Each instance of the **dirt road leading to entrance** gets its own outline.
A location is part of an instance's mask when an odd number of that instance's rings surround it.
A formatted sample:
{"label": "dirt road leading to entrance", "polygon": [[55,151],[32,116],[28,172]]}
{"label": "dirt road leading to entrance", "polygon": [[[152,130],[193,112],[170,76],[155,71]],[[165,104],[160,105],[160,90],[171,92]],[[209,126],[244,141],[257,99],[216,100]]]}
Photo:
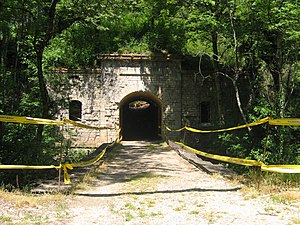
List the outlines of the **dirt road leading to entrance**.
{"label": "dirt road leading to entrance", "polygon": [[158,224],[182,225],[189,224],[238,224],[257,224],[261,225],[266,224],[293,224],[300,219],[299,214],[299,204],[291,204],[275,203],[267,196],[253,197],[245,196],[240,189],[240,184],[221,177],[217,175],[210,175],[200,170],[183,159],[173,150],[164,144],[147,142],[123,142],[109,154],[113,155],[109,161],[104,163],[91,179],[92,184],[83,190],[78,190],[70,203],[69,216],[69,224],[112,224],[116,225],[120,224]]}

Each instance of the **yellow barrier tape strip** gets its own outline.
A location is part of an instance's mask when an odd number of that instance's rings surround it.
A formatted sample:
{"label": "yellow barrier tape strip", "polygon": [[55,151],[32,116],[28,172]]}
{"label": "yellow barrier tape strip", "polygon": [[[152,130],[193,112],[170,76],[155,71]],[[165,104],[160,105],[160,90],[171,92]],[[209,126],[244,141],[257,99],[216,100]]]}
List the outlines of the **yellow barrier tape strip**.
{"label": "yellow barrier tape strip", "polygon": [[102,158],[106,152],[106,151],[109,146],[108,144],[97,156],[92,159],[87,161],[74,164],[70,164],[74,167],[82,167],[89,166],[94,164]]}
{"label": "yellow barrier tape strip", "polygon": [[185,127],[178,129],[174,130],[168,127],[166,127],[166,130],[173,132],[178,132],[183,130],[187,128]]}
{"label": "yellow barrier tape strip", "polygon": [[260,125],[268,122],[269,118],[266,118],[262,119],[258,121],[251,123],[247,124],[234,127],[230,128],[215,130],[207,131],[199,130],[192,128],[188,128],[186,129],[193,132],[204,133],[221,132],[234,130],[246,128],[248,127]]}
{"label": "yellow barrier tape strip", "polygon": [[14,170],[14,169],[18,170],[21,169],[25,170],[26,169],[30,170],[32,169],[36,170],[51,169],[58,169],[61,167],[59,166],[52,166],[54,165],[48,166],[35,166],[19,165],[0,165],[0,169]]}
{"label": "yellow barrier tape strip", "polygon": [[65,184],[69,184],[71,183],[70,176],[68,173],[68,169],[72,170],[73,168],[74,167],[70,164],[62,164],[61,166],[64,172],[64,182]]}
{"label": "yellow barrier tape strip", "polygon": [[300,165],[262,165],[261,168],[262,171],[269,172],[286,173],[300,173]]}
{"label": "yellow barrier tape strip", "polygon": [[244,128],[248,127],[255,126],[266,123],[269,121],[269,118],[265,118],[258,121],[251,123],[234,127],[224,129],[212,130],[202,130],[189,127],[185,127],[175,130],[173,130],[167,127],[166,129],[169,131],[177,131],[175,132],[181,131],[185,129],[192,132],[199,133],[210,133],[221,132],[235,130]]}
{"label": "yellow barrier tape strip", "polygon": [[50,169],[58,169],[62,168],[64,172],[64,182],[65,184],[69,184],[71,183],[70,176],[68,172],[68,170],[73,170],[74,167],[83,167],[95,164],[97,162],[103,157],[109,147],[111,147],[122,140],[121,139],[120,136],[116,141],[109,144],[95,157],[92,159],[87,161],[74,164],[61,164],[58,166],[50,165],[52,166],[37,166],[17,165],[0,165],[0,169],[12,170],[17,169],[15,170],[24,169],[31,169],[35,170]]}
{"label": "yellow barrier tape strip", "polygon": [[238,158],[231,157],[218,155],[212,154],[197,150],[184,144],[180,142],[174,142],[177,144],[197,154],[208,158],[217,160],[225,162],[231,163],[248,166],[261,166],[262,164],[262,163],[255,160],[251,160]]}
{"label": "yellow barrier tape strip", "polygon": [[17,123],[34,124],[38,124],[55,125],[62,126],[65,124],[61,121],[57,121],[48,119],[37,118],[27,117],[16,116],[0,115],[0,122],[8,122]]}
{"label": "yellow barrier tape strip", "polygon": [[166,127],[166,130],[173,132],[177,132],[181,131],[185,129],[192,132],[199,133],[211,133],[228,131],[245,128],[248,127],[260,125],[265,123],[269,123],[271,125],[277,125],[296,126],[300,126],[300,118],[287,118],[271,119],[267,117],[258,121],[247,124],[229,128],[214,130],[202,130],[186,126],[179,129],[174,129],[174,130],[168,127]]}
{"label": "yellow barrier tape strip", "polygon": [[72,125],[75,126],[83,128],[93,129],[100,130],[107,129],[107,127],[98,127],[87,125],[80,123],[74,121],[66,118],[63,118],[63,120],[64,122]]}
{"label": "yellow barrier tape strip", "polygon": [[300,126],[300,118],[281,118],[277,119],[270,119],[269,122],[270,125],[279,125],[294,126]]}
{"label": "yellow barrier tape strip", "polygon": [[199,155],[209,158],[225,162],[242,165],[249,166],[257,166],[261,167],[261,170],[265,172],[289,173],[300,173],[300,165],[266,165],[261,162],[255,161],[257,160],[252,160],[237,158],[225,156],[217,155],[212,154],[197,150],[184,144],[179,142],[174,142],[177,144]]}
{"label": "yellow barrier tape strip", "polygon": [[83,162],[81,162],[73,164],[67,164],[63,165],[64,172],[64,176],[65,184],[70,184],[70,177],[67,170],[70,169],[72,169],[76,167],[83,167],[92,165],[99,161],[105,154],[108,148],[116,144],[114,143],[118,143],[122,140],[119,138],[118,139],[110,144],[107,145],[97,156],[90,160]]}

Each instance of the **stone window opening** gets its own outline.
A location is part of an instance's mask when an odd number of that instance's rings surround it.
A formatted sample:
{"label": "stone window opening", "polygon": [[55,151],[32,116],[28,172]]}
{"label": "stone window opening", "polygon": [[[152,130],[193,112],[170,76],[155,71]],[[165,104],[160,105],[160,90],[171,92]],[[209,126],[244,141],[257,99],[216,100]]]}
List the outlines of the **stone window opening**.
{"label": "stone window opening", "polygon": [[200,103],[200,123],[210,123],[211,121],[211,105],[209,101],[204,101]]}
{"label": "stone window opening", "polygon": [[69,119],[75,121],[80,121],[82,117],[82,103],[80,101],[76,100],[72,100],[71,102],[70,100],[69,107]]}

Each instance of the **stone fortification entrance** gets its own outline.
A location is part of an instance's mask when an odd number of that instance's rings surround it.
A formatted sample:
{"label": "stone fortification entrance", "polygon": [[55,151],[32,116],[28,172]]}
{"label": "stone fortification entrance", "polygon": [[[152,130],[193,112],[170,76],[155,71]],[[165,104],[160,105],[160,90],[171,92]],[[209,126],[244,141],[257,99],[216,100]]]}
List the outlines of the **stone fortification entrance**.
{"label": "stone fortification entrance", "polygon": [[[73,140],[72,144],[76,146],[89,147],[98,146],[102,142],[111,142],[121,135],[126,140],[146,140],[158,138],[166,133],[166,127],[177,128],[187,125],[202,129],[212,129],[216,126],[220,116],[227,118],[226,123],[230,125],[230,121],[234,120],[236,112],[233,89],[230,82],[223,77],[213,78],[208,67],[200,73],[186,61],[179,60],[167,54],[150,55],[132,54],[110,54],[99,56],[96,67],[92,69],[78,70],[62,69],[52,72],[50,81],[56,81],[52,84],[48,82],[49,92],[53,98],[62,102],[58,115],[80,121],[85,124],[105,128],[101,130],[92,130],[70,127]],[[209,135],[193,135],[188,138],[206,148],[212,144]],[[179,132],[167,133],[170,137],[178,140]]]}
{"label": "stone fortification entrance", "polygon": [[[65,100],[68,106],[60,111],[60,116],[71,118],[76,118],[86,124],[99,127],[106,127],[106,129],[100,130],[87,130],[79,128],[69,128],[74,130],[73,144],[79,146],[97,146],[102,142],[109,142],[114,140],[121,134],[125,140],[157,139],[163,133],[166,125],[173,127],[180,127],[182,110],[181,105],[181,61],[171,57],[170,55],[158,55],[152,56],[140,55],[118,55],[111,54],[99,56],[96,69],[80,70],[63,70],[55,71],[52,77],[56,76],[61,80],[63,76],[68,82],[64,88],[49,84],[50,92],[53,98]],[[75,109],[71,108],[76,105]]]}
{"label": "stone fortification entrance", "polygon": [[161,103],[159,99],[150,92],[135,92],[130,94],[123,98],[120,104],[120,122],[121,134],[124,140],[151,140],[160,138],[161,132]]}

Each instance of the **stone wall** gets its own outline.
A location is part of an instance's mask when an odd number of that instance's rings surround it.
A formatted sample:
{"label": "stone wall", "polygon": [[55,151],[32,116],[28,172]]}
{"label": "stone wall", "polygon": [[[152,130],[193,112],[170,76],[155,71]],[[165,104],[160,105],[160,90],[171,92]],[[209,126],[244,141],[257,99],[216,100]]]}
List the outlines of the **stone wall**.
{"label": "stone wall", "polygon": [[[119,135],[120,123],[120,114],[123,102],[131,98],[146,97],[158,103],[161,108],[160,112],[161,124],[161,133],[166,134],[177,140],[184,137],[179,133],[167,133],[165,127],[178,128],[187,125],[197,128],[204,129],[212,129],[221,126],[218,123],[220,113],[225,117],[232,117],[232,115],[235,103],[231,86],[226,78],[219,77],[218,80],[214,80],[207,68],[206,74],[201,73],[195,68],[191,66],[182,66],[184,62],[168,55],[151,56],[141,55],[110,55],[100,56],[97,63],[97,69],[79,70],[57,70],[52,73],[52,78],[57,77],[55,84],[48,83],[50,92],[53,98],[61,101],[61,109],[59,113],[60,117],[69,117],[68,102],[75,100],[82,102],[81,122],[89,125],[107,128],[100,131],[70,127],[67,128],[72,132],[68,136],[74,138],[73,145],[88,147],[98,146],[103,142],[110,142],[116,139]],[[205,136],[190,134],[190,137],[186,136],[186,141],[195,143],[202,147],[208,148],[212,142],[209,135]],[[222,108],[218,108],[216,93],[218,84],[221,92],[219,101]]]}
{"label": "stone wall", "polygon": [[[71,136],[75,139],[73,143],[78,146],[98,146],[101,142],[114,140],[119,136],[118,131],[120,127],[120,104],[123,99],[132,94],[139,95],[146,95],[161,102],[161,122],[162,134],[165,130],[165,125],[172,127],[181,127],[181,64],[180,60],[165,57],[151,58],[147,56],[139,55],[124,57],[127,55],[103,55],[99,60],[97,64],[99,68],[91,70],[58,70],[54,72],[57,77],[68,77],[69,81],[64,95],[58,94],[59,90],[49,84],[50,92],[55,99],[62,98],[68,102],[75,100],[82,102],[82,115],[81,122],[90,125],[109,128],[101,131],[68,127],[77,134]],[[60,110],[60,116],[68,118],[68,106],[64,109]]]}

